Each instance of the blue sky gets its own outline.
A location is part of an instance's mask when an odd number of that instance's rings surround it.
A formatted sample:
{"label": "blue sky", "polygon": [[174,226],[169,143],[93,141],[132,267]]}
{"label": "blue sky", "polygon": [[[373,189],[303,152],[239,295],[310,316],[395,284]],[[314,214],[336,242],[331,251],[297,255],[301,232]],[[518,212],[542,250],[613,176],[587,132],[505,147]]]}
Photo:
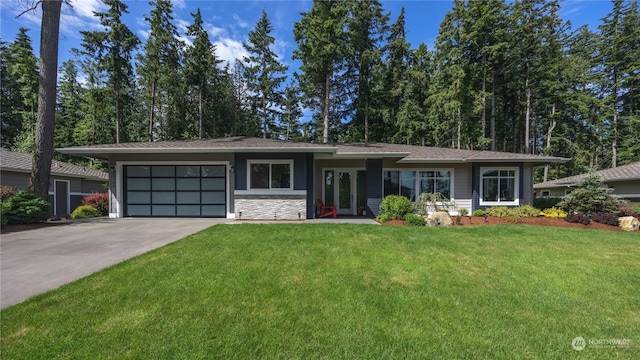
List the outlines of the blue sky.
{"label": "blue sky", "polygon": [[[212,41],[217,46],[217,55],[224,60],[231,61],[236,58],[241,58],[245,54],[242,43],[247,41],[247,35],[254,27],[261,15],[261,10],[265,9],[274,28],[273,36],[277,39],[275,50],[284,63],[291,64],[291,55],[296,46],[293,37],[293,24],[301,18],[300,13],[311,9],[312,2],[290,0],[254,1],[174,0],[174,22],[181,34],[185,33],[187,27],[193,20],[190,14],[200,7],[205,25]],[[422,0],[382,0],[383,8],[391,14],[390,24],[395,21],[403,5],[406,10],[406,22],[407,38],[414,49],[423,41],[431,50],[438,32],[439,25],[447,11],[451,8],[452,1]],[[80,47],[81,36],[79,30],[100,30],[99,22],[93,15],[93,11],[103,11],[105,7],[100,0],[71,0],[72,8],[64,5],[61,22],[60,55],[59,63],[71,57],[68,49]],[[4,41],[12,42],[20,27],[29,28],[36,57],[38,51],[41,14],[39,10],[29,12],[16,19],[16,16],[35,0],[0,0],[0,38]],[[592,30],[597,30],[600,20],[610,12],[612,4],[610,0],[565,0],[562,4],[561,15],[564,20],[570,20],[574,29],[587,23]],[[122,18],[144,43],[147,37],[148,25],[144,20],[144,15],[148,14],[151,8],[148,0],[125,0],[130,12]]]}

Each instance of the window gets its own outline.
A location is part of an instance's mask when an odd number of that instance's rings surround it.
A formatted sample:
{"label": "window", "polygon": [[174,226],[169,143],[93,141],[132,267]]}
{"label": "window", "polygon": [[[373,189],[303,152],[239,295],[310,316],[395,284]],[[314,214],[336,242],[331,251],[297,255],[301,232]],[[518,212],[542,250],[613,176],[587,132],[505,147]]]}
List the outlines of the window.
{"label": "window", "polygon": [[274,189],[283,189],[288,190],[292,189],[293,177],[292,170],[292,161],[287,160],[281,161],[271,160],[273,161],[249,161],[249,188],[253,190]]}
{"label": "window", "polygon": [[495,203],[516,204],[517,200],[516,197],[518,193],[517,182],[517,176],[518,170],[514,168],[495,168],[497,169],[481,168],[481,189],[482,196],[481,203]]}
{"label": "window", "polygon": [[407,197],[412,201],[416,200],[416,171],[384,171],[384,196],[391,195],[401,195]]}
{"label": "window", "polygon": [[542,190],[541,192],[541,196],[544,197],[550,197],[550,190]]}
{"label": "window", "polygon": [[406,197],[413,201],[417,201],[417,196],[421,193],[440,193],[447,198],[452,198],[452,171],[448,170],[412,171],[399,171],[393,170],[391,171],[384,171],[384,196],[391,195],[401,195]]}
{"label": "window", "polygon": [[419,171],[420,193],[440,193],[443,197],[447,198],[451,198],[451,171],[443,170],[437,171]]}

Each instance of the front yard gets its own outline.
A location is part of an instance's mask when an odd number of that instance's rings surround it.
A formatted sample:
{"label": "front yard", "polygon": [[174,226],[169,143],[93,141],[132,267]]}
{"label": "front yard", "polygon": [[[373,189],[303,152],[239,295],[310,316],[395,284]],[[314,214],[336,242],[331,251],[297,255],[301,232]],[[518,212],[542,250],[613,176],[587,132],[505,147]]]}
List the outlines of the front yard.
{"label": "front yard", "polygon": [[[2,359],[105,358],[217,358],[226,359],[291,358],[299,359],[468,358],[640,358],[640,236],[636,233],[626,233],[517,225],[439,228],[320,224],[220,224],[187,238],[1,311]],[[575,351],[571,341],[579,336],[586,340],[582,351]]]}

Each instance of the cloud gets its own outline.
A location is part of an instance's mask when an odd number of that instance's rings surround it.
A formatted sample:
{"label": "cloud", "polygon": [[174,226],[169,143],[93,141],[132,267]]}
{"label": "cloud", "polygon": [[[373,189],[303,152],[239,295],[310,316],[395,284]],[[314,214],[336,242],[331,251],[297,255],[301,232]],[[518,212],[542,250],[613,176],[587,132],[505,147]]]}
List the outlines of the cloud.
{"label": "cloud", "polygon": [[247,28],[249,27],[249,23],[242,19],[238,14],[234,13],[232,16],[233,20],[237,23],[235,24],[241,28]]}
{"label": "cloud", "polygon": [[213,43],[216,47],[216,56],[220,59],[230,64],[234,63],[236,59],[241,60],[248,55],[241,42],[230,38],[222,38],[217,40]]}

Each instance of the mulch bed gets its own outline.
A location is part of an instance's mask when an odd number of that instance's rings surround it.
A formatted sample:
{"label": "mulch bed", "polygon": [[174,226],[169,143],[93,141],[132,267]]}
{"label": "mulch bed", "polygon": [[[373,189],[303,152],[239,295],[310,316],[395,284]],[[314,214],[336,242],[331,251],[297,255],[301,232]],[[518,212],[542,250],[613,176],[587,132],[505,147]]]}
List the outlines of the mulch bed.
{"label": "mulch bed", "polygon": [[[549,226],[571,228],[616,231],[620,232],[624,231],[620,227],[598,223],[592,221],[589,225],[585,225],[577,223],[570,223],[560,218],[534,217],[524,218],[520,218],[519,222],[510,221],[506,218],[492,217],[461,217],[459,225],[455,223],[456,219],[453,216],[454,226],[480,226],[502,224],[511,224],[515,223],[542,226]],[[383,224],[385,225],[398,226],[406,226],[406,222],[403,220],[392,220]]]}

